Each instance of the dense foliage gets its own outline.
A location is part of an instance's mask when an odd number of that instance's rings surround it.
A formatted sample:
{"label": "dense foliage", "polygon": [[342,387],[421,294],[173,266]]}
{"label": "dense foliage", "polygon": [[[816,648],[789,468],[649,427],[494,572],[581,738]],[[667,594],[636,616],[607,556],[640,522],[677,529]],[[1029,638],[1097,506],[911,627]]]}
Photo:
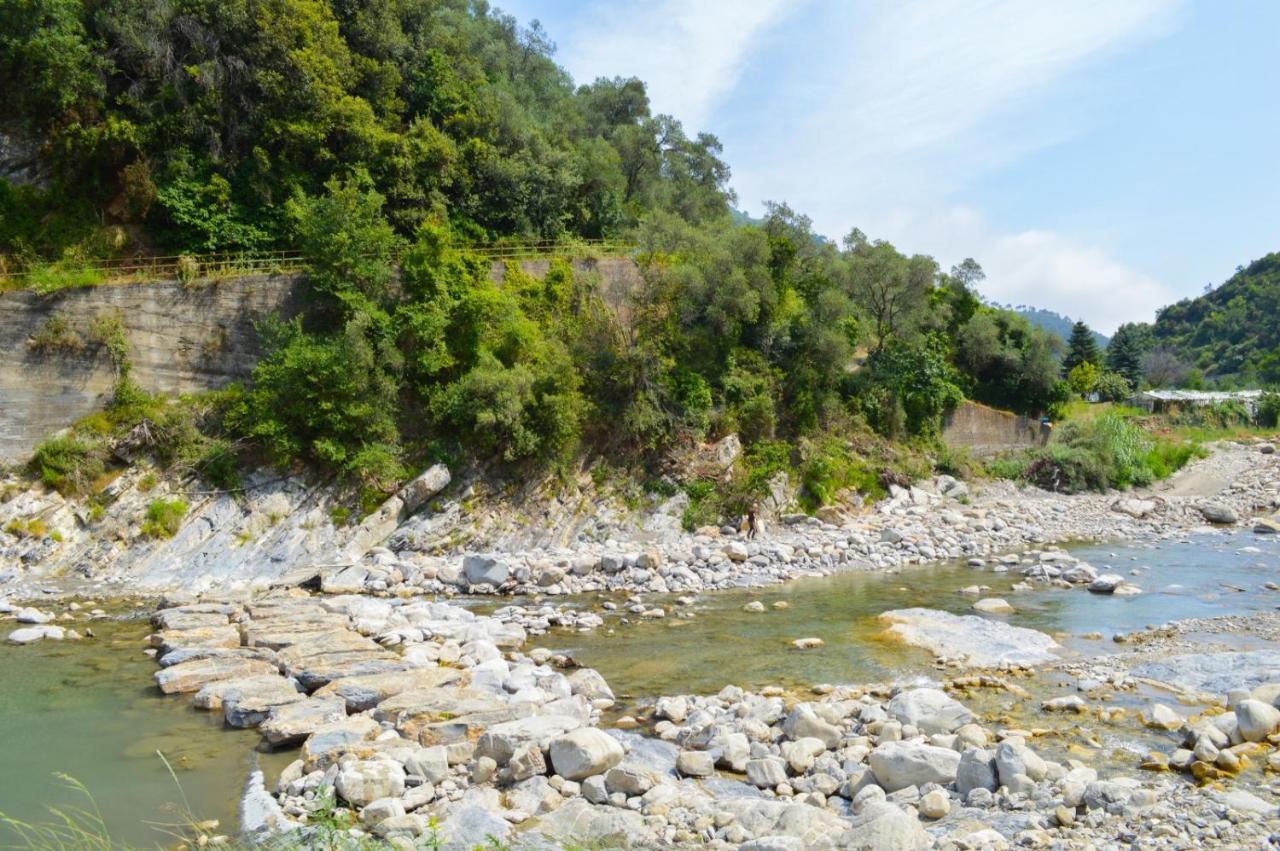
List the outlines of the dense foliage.
{"label": "dense foliage", "polygon": [[1280,383],[1280,323],[1275,320],[1280,314],[1280,253],[1271,253],[1240,269],[1222,285],[1197,298],[1184,300],[1162,309],[1150,331],[1154,344],[1187,365],[1184,369],[1194,368],[1221,383],[1248,385]]}
{"label": "dense foliage", "polygon": [[[970,259],[944,272],[930,256],[907,255],[854,229],[837,245],[813,233],[809,218],[777,203],[757,222],[735,215],[719,141],[652,112],[641,81],[604,78],[578,88],[552,60],[553,47],[539,27],[523,29],[479,0],[180,0],[174,3],[71,0],[15,0],[0,7],[0,121],[7,134],[37,146],[45,182],[0,185],[0,250],[8,267],[47,272],[52,263],[138,251],[201,252],[292,248],[306,257],[307,308],[300,317],[261,328],[268,350],[247,388],[219,395],[212,437],[128,384],[126,351],[111,355],[123,373],[107,431],[173,421],[159,447],[209,476],[233,483],[235,453],[254,450],[283,466],[304,463],[384,493],[431,457],[462,455],[509,464],[560,465],[586,449],[646,464],[692,442],[738,432],[751,459],[735,498],[758,495],[784,467],[799,470],[808,505],[821,504],[843,488],[874,489],[894,479],[854,440],[868,430],[931,447],[946,411],[967,397],[1027,414],[1055,414],[1070,396],[1054,335],[977,297],[983,269]],[[595,277],[558,260],[538,279],[511,263],[498,276],[473,245],[532,238],[570,241],[602,237],[626,240],[643,284],[608,307]],[[51,485],[80,491],[101,474],[106,442],[81,430],[41,449],[37,469]],[[91,338],[52,326],[39,342],[53,347]]]}

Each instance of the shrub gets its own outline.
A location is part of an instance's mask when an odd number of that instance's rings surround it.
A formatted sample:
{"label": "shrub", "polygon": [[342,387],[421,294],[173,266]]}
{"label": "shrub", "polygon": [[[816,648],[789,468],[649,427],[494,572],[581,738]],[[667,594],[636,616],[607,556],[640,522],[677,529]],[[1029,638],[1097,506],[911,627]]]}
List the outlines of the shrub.
{"label": "shrub", "polygon": [[182,519],[188,511],[188,504],[180,499],[169,500],[157,499],[149,503],[141,529],[142,533],[148,537],[156,539],[165,539],[173,537],[180,528]]}
{"label": "shrub", "polygon": [[1100,377],[1100,371],[1097,365],[1088,361],[1084,361],[1072,368],[1068,374],[1067,380],[1073,392],[1082,396],[1086,396],[1093,391]]}
{"label": "shrub", "polygon": [[80,352],[85,346],[85,341],[62,313],[55,313],[45,320],[29,340],[29,348],[42,353],[61,352]]}
{"label": "shrub", "polygon": [[76,436],[57,436],[42,442],[37,448],[30,463],[33,472],[44,484],[57,490],[65,496],[69,496],[86,492],[92,482],[105,471],[105,456],[100,448]]}
{"label": "shrub", "polygon": [[1257,404],[1256,417],[1258,425],[1265,428],[1274,428],[1280,425],[1280,390],[1269,390],[1262,395]]}
{"label": "shrub", "polygon": [[1094,386],[1094,390],[1098,395],[1099,400],[1105,402],[1121,402],[1126,400],[1133,394],[1133,387],[1125,376],[1115,372],[1105,372],[1099,376]]}

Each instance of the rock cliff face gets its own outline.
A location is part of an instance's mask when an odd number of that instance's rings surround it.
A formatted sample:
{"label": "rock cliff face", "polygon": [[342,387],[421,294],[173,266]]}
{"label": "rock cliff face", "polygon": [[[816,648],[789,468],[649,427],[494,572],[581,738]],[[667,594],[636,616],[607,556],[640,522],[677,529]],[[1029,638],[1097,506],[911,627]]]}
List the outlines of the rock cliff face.
{"label": "rock cliff face", "polygon": [[[182,393],[216,388],[248,377],[261,353],[256,323],[268,314],[294,315],[301,307],[299,276],[255,276],[191,286],[172,281],[73,289],[45,295],[25,291],[0,293],[0,463],[23,462],[41,439],[102,406],[115,380],[113,369],[102,347],[94,344],[37,346],[32,343],[51,322],[60,320],[82,338],[96,317],[118,315],[128,340],[133,379],[150,392]],[[573,260],[574,273],[596,283],[603,299],[625,320],[630,295],[641,281],[638,269],[629,257]],[[549,260],[525,260],[518,263],[526,273],[541,279],[550,267]],[[491,276],[496,283],[502,282],[506,265],[495,262]]]}
{"label": "rock cliff face", "polygon": [[[97,317],[118,316],[127,338],[134,379],[151,392],[183,393],[218,387],[249,375],[261,352],[255,322],[270,313],[292,314],[296,309],[297,278],[257,276],[189,287],[175,281],[66,290],[43,296],[29,291],[0,294],[0,463],[23,461],[42,438],[102,406],[115,380],[114,370],[103,348],[86,340],[88,328]],[[78,346],[70,336],[63,343],[39,347],[33,343],[54,321],[63,323],[67,333],[81,338]]]}

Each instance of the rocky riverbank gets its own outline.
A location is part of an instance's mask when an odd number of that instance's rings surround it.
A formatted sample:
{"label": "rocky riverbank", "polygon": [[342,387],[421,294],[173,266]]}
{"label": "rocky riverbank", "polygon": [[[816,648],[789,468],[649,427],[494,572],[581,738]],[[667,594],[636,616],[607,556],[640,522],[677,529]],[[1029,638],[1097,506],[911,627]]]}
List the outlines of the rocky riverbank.
{"label": "rocky riverbank", "polygon": [[[615,698],[603,676],[544,650],[527,649],[521,627],[450,605],[348,596],[309,596],[294,590],[244,602],[171,602],[154,615],[158,686],[167,693],[191,693],[196,707],[221,713],[231,727],[258,727],[266,747],[300,747],[299,758],[283,771],[271,796],[260,795],[249,831],[311,830],[314,817],[350,809],[360,830],[404,846],[432,833],[457,848],[489,836],[507,844],[623,842],[640,847],[698,844],[728,848],[994,848],[1015,844],[1033,847],[1262,847],[1280,831],[1279,784],[1254,783],[1253,790],[1193,786],[1174,774],[1150,771],[1116,775],[1074,758],[1051,760],[1043,749],[1061,733],[1051,724],[1018,730],[983,718],[958,698],[989,689],[1026,701],[1029,693],[1013,679],[967,673],[933,686],[816,686],[806,694],[724,688],[717,696],[662,696],[619,724],[643,728],[644,735],[602,723]],[[1234,711],[1182,717],[1165,707],[1153,713],[1194,746],[1186,769],[1199,778],[1221,780],[1280,760],[1280,684],[1265,683],[1227,696]]]}

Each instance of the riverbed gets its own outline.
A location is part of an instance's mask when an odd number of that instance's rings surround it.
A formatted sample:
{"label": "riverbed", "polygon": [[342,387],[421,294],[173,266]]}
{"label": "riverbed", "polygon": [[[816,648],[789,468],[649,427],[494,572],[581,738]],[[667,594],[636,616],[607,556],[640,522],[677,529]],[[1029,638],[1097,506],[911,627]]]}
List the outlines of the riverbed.
{"label": "riverbed", "polygon": [[[1019,573],[957,563],[882,572],[848,572],[761,589],[707,593],[663,619],[623,624],[614,616],[592,633],[557,632],[532,639],[531,644],[571,653],[581,664],[599,669],[627,707],[659,694],[715,692],[727,684],[805,688],[817,683],[882,682],[938,675],[929,655],[882,641],[875,616],[888,609],[925,606],[964,614],[976,599],[958,592],[971,585],[987,586],[981,596],[1006,598],[1015,608],[1008,621],[1052,633],[1064,646],[1064,654],[1085,656],[1112,650],[1111,636],[1178,619],[1270,610],[1280,604],[1280,594],[1264,587],[1280,578],[1280,541],[1245,534],[1209,534],[1161,544],[1080,546],[1070,552],[1105,572],[1119,572],[1145,592],[1135,597],[1096,596],[1081,589],[1014,591]],[[162,825],[185,821],[188,812],[202,819],[219,819],[227,830],[234,824],[235,797],[247,772],[258,761],[271,779],[294,754],[257,754],[257,733],[223,729],[219,715],[194,711],[184,698],[162,698],[152,684],[154,664],[142,651],[149,626],[140,614],[94,623],[95,638],[79,642],[46,642],[28,647],[0,646],[0,734],[7,770],[0,774],[0,811],[21,819],[43,819],[47,804],[79,802],[55,775],[70,774],[88,787],[118,841],[147,845],[165,842]],[[807,637],[822,638],[823,647],[802,651],[791,648],[792,640]],[[570,602],[598,610],[600,600],[594,596]],[[764,604],[764,612],[743,611],[754,600]],[[645,603],[672,603],[652,595]],[[173,766],[176,782],[158,752]]]}

